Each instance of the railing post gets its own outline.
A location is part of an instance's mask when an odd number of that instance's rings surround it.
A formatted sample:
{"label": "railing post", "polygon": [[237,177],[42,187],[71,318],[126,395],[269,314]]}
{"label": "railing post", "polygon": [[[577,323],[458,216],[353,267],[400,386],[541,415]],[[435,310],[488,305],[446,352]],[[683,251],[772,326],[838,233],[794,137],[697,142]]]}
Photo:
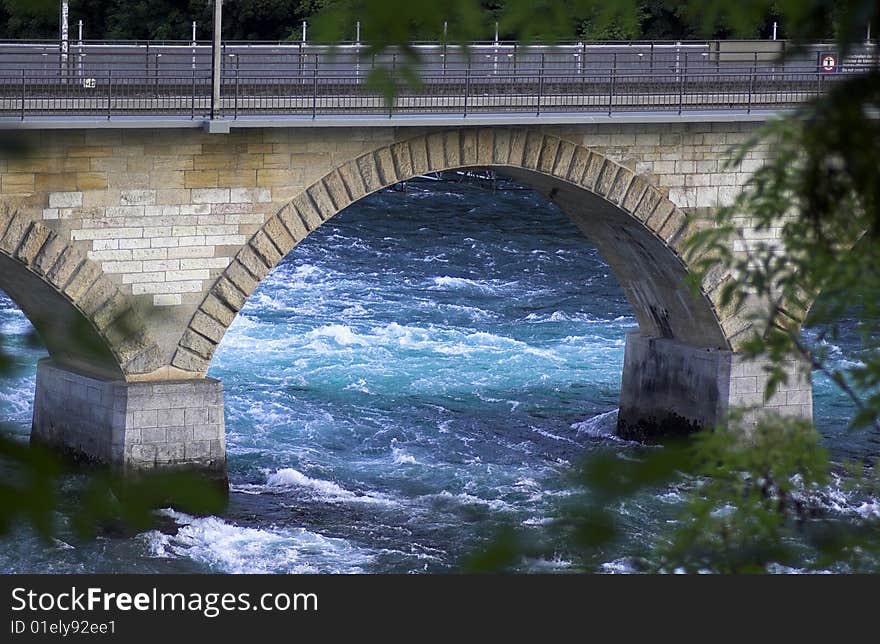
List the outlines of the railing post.
{"label": "railing post", "polygon": [[749,78],[749,85],[748,96],[747,111],[750,115],[752,105],[753,95],[755,80],[757,61],[757,52],[755,52],[755,57]]}
{"label": "railing post", "polygon": [[112,113],[112,70],[108,69],[108,90],[107,113],[107,119],[110,121]]}
{"label": "railing post", "polygon": [[236,55],[235,78],[235,91],[234,95],[233,118],[237,120],[238,110],[239,93],[240,81],[240,57]]}
{"label": "railing post", "polygon": [[470,82],[471,62],[469,58],[468,61],[465,72],[466,75],[465,80],[464,110],[463,115],[466,118],[468,114],[468,105],[470,86]]}
{"label": "railing post", "polygon": [[[392,60],[391,75],[390,80],[393,88],[396,90],[396,80],[395,76],[396,72],[396,54],[392,54]],[[389,110],[389,118],[392,118],[393,114],[394,100],[396,96],[392,96],[388,106]]]}
{"label": "railing post", "polygon": [[545,54],[543,51],[541,54],[541,59],[539,75],[538,93],[537,100],[537,107],[536,116],[540,116],[541,112],[541,108],[543,93],[544,76],[545,68]]}
{"label": "railing post", "polygon": [[192,71],[191,103],[191,119],[194,119],[195,115],[196,86],[196,71],[194,68]]}
{"label": "railing post", "polygon": [[615,94],[616,75],[617,53],[615,52],[612,59],[612,67],[610,77],[608,112],[609,117],[611,116],[613,107],[613,102]]}
{"label": "railing post", "polygon": [[223,59],[222,34],[222,0],[213,0],[212,66],[211,98],[210,107],[210,118],[213,119],[219,118],[221,113],[221,81]]}
{"label": "railing post", "polygon": [[[684,93],[685,77],[687,73],[687,51],[684,54],[684,66],[682,70],[680,70],[679,77],[679,105],[678,114],[681,115],[683,110],[683,101]],[[678,68],[678,56],[676,64]]]}
{"label": "railing post", "polygon": [[316,52],[315,57],[315,63],[313,73],[313,97],[312,114],[312,118],[315,119],[317,112],[318,81],[318,55]]}
{"label": "railing post", "polygon": [[161,53],[157,53],[155,56],[155,63],[154,76],[155,80],[154,85],[154,94],[158,99],[159,93],[159,66]]}
{"label": "railing post", "polygon": [[21,76],[22,79],[21,84],[21,121],[25,120],[26,90],[26,75],[25,69],[21,69]]}

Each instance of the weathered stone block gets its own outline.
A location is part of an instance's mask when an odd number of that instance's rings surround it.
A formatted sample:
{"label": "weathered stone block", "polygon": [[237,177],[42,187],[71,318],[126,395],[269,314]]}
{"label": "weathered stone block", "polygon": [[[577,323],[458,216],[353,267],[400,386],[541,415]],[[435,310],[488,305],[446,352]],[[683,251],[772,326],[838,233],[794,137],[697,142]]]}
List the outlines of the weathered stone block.
{"label": "weathered stone block", "polygon": [[[371,153],[360,156],[356,159],[356,165],[362,181],[368,194],[384,187],[379,176],[375,156]],[[322,221],[319,217],[318,224]],[[320,212],[315,214],[320,216]]]}
{"label": "weathered stone block", "polygon": [[[335,170],[323,180],[324,189],[326,190],[332,202],[334,209],[334,213],[340,211],[349,205],[352,201],[339,172]],[[406,145],[397,144],[397,154],[403,154],[401,150],[406,151],[408,162],[408,149]],[[395,158],[395,164],[402,163]],[[408,174],[403,175],[408,178]],[[394,147],[392,151],[394,154]]]}
{"label": "weathered stone block", "polygon": [[[375,156],[376,163],[381,183],[386,186],[397,182],[398,178],[392,155],[389,148],[382,148],[376,151]],[[322,212],[327,212],[322,206]],[[319,207],[322,204],[318,203]]]}
{"label": "weathered stone block", "polygon": [[34,260],[44,244],[52,233],[47,227],[34,222],[28,230],[16,253],[17,258],[26,264],[32,264]]}
{"label": "weathered stone block", "polygon": [[[219,298],[214,293],[210,293],[199,308],[204,312],[224,325],[228,327],[234,319],[236,311],[232,310],[228,304]],[[234,292],[237,292],[226,279],[221,280],[227,289],[232,287]]]}
{"label": "weathered stone block", "polygon": [[[222,385],[215,380],[163,382],[159,388],[151,383],[129,383],[103,379],[78,373],[43,359],[38,365],[32,440],[72,454],[80,458],[109,464],[124,471],[169,466],[193,467],[207,471],[213,476],[225,477],[225,450],[216,448],[225,444],[222,410]],[[186,409],[174,409],[170,404],[178,399],[186,405]],[[213,421],[207,422],[210,408]],[[156,409],[140,409],[145,405]],[[187,415],[191,423],[184,425]],[[198,430],[199,440],[193,437]],[[187,447],[198,444],[194,450]]]}
{"label": "weathered stone block", "polygon": [[567,180],[578,185],[583,185],[583,178],[591,155],[589,151],[581,146],[575,149],[567,174]]}
{"label": "weathered stone block", "polygon": [[189,349],[195,353],[206,359],[210,359],[213,355],[216,348],[217,344],[200,335],[188,328],[184,333],[180,341],[180,345]]}
{"label": "weathered stone block", "polygon": [[21,243],[32,222],[28,217],[18,211],[12,214],[5,231],[0,238],[0,248],[10,254],[14,254],[15,251]]}
{"label": "weathered stone block", "polygon": [[443,132],[433,132],[426,137],[427,163],[427,171],[433,171],[446,168],[445,138]]}
{"label": "weathered stone block", "polygon": [[64,292],[72,301],[78,301],[88,289],[92,287],[101,275],[101,270],[93,263],[88,261],[81,264],[78,270],[64,288]]}
{"label": "weathered stone block", "polygon": [[477,130],[472,128],[468,128],[461,131],[460,142],[460,162],[462,166],[474,166],[478,164],[478,142],[477,138],[478,134]]}
{"label": "weathered stone block", "polygon": [[425,137],[421,136],[410,140],[406,143],[411,161],[411,176],[417,176],[425,173],[429,171],[429,162],[427,150],[427,142]]}
{"label": "weathered stone block", "polygon": [[251,239],[249,245],[261,259],[264,264],[270,269],[276,265],[282,257],[282,255],[264,231],[260,230]]}
{"label": "weathered stone block", "polygon": [[596,191],[596,186],[607,160],[601,155],[591,153],[582,177],[580,183],[583,186],[592,191]]}
{"label": "weathered stone block", "polygon": [[50,192],[48,198],[49,208],[78,208],[83,206],[83,193],[79,191],[69,191],[67,192]]}
{"label": "weathered stone block", "polygon": [[598,176],[595,187],[595,191],[596,193],[607,197],[621,167],[612,162],[606,160]]}
{"label": "weathered stone block", "polygon": [[560,141],[557,137],[551,136],[545,136],[538,155],[537,164],[537,168],[540,172],[551,175],[556,164],[556,157],[560,145]]}
{"label": "weathered stone block", "polygon": [[[306,192],[312,202],[315,209],[319,214],[322,221],[325,221],[336,214],[337,210],[322,180],[309,188]],[[382,179],[384,185],[386,180]]]}
{"label": "weathered stone block", "polygon": [[569,171],[575,154],[576,146],[572,143],[568,141],[562,140],[559,144],[557,157],[551,170],[552,175],[565,179],[568,177]]}
{"label": "weathered stone block", "polygon": [[502,166],[508,164],[510,156],[510,147],[511,131],[507,129],[496,129],[492,148],[493,160],[494,163]]}
{"label": "weathered stone block", "polygon": [[[237,257],[238,262],[240,262],[256,280],[262,280],[268,273],[270,269],[268,264],[268,260],[264,259],[254,248],[250,243],[240,251]],[[266,238],[265,243],[270,244]]]}
{"label": "weathered stone block", "polygon": [[196,331],[203,336],[213,341],[216,345],[221,341],[226,329],[223,325],[208,316],[201,311],[197,311],[194,316],[190,325],[192,329]]}
{"label": "weathered stone block", "polygon": [[213,204],[230,203],[230,189],[226,188],[206,188],[202,189],[193,189],[191,198],[193,204]]}
{"label": "weathered stone block", "polygon": [[226,271],[225,276],[243,293],[249,295],[253,292],[257,285],[257,281],[253,276],[238,260],[234,260]]}
{"label": "weathered stone block", "polygon": [[510,145],[508,161],[508,165],[517,166],[525,166],[524,161],[524,156],[526,145],[527,130],[520,128],[511,130],[510,138]]}
{"label": "weathered stone block", "polygon": [[[644,337],[636,330],[627,334],[617,431],[622,435],[643,440],[669,435],[684,434],[723,423],[734,407],[754,406],[758,409],[749,418],[752,425],[765,413],[776,412],[780,408],[764,402],[763,393],[766,377],[742,375],[745,368],[763,372],[764,361],[749,361],[734,352],[690,346],[670,339]],[[781,403],[787,406],[790,393],[792,408],[786,412],[810,419],[812,397],[807,365],[793,363],[790,367],[792,390],[784,393]]]}
{"label": "weathered stone block", "polygon": [[[321,214],[316,208],[311,198],[304,192],[292,200],[291,205],[295,208],[301,219],[309,231],[317,229],[323,221]],[[376,188],[370,188],[370,192],[374,189],[378,189],[378,183]],[[376,181],[375,176],[372,181]]]}

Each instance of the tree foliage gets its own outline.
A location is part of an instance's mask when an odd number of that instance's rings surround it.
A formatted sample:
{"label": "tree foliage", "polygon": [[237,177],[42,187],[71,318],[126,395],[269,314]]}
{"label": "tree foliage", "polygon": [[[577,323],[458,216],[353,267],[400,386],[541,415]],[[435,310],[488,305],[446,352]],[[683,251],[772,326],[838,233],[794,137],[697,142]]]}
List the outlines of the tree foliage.
{"label": "tree foliage", "polygon": [[[618,0],[609,3],[596,0],[447,0],[406,2],[397,0],[226,0],[224,7],[224,35],[230,39],[272,40],[299,39],[302,19],[319,22],[315,37],[328,40],[355,39],[355,22],[361,21],[363,38],[369,42],[385,41],[400,45],[415,39],[440,39],[446,22],[450,39],[457,42],[492,39],[497,20],[502,38],[523,40],[573,38],[596,39],[677,39],[727,36],[734,32],[743,37],[768,37],[775,8],[769,3],[759,2],[760,19],[738,22],[739,12],[731,16],[726,3],[689,0],[674,3],[667,0]],[[83,19],[86,37],[96,39],[190,39],[192,21],[197,22],[199,39],[211,36],[211,0],[70,0],[70,26]],[[0,5],[0,38],[58,38],[59,0],[1,0]],[[828,31],[830,9],[815,16],[816,22]],[[782,2],[786,9],[797,10],[802,3]],[[808,20],[798,11],[798,20]],[[704,13],[707,4],[711,5],[709,14]]]}

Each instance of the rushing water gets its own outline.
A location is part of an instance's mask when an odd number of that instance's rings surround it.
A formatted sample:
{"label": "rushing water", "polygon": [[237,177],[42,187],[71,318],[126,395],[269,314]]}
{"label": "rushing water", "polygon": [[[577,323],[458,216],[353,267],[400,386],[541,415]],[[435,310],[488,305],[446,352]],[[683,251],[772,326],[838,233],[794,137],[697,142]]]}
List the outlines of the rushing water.
{"label": "rushing water", "polygon": [[[493,192],[477,186],[411,184],[409,193],[385,192],[359,202],[312,234],[266,279],[228,331],[209,372],[224,382],[231,493],[229,510],[221,517],[199,518],[168,512],[173,527],[128,538],[102,537],[84,544],[64,537],[49,547],[23,529],[6,538],[0,553],[0,571],[432,572],[449,570],[500,524],[539,525],[552,518],[556,502],[571,492],[565,476],[579,457],[599,448],[624,454],[638,448],[613,436],[626,329],[636,326],[632,312],[606,263],[560,211],[532,191],[515,189]],[[26,343],[29,323],[10,301],[0,295],[0,327],[22,368],[15,376],[0,380],[0,416],[22,437],[28,433],[36,361],[45,352]],[[836,458],[880,454],[876,438],[843,430],[851,409],[825,380],[815,379],[815,416]],[[608,570],[624,567],[624,556],[651,542],[680,499],[673,491],[620,508],[629,542],[608,556]],[[858,359],[854,337],[832,348],[838,363]],[[531,563],[534,569],[565,569],[568,564],[563,550],[554,560]],[[869,504],[845,510],[880,514],[880,504]]]}

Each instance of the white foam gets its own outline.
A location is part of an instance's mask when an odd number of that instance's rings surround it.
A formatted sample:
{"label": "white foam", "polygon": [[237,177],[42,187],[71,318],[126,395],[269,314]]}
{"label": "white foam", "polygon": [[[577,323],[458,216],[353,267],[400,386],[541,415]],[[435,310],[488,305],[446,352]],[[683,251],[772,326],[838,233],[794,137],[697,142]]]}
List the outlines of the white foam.
{"label": "white foam", "polygon": [[608,321],[604,319],[598,318],[586,313],[567,313],[563,311],[555,311],[550,314],[533,312],[525,316],[524,321],[539,323],[564,322],[572,322],[592,324],[601,323],[607,323]]}
{"label": "white foam", "polygon": [[530,429],[534,432],[544,437],[549,438],[553,440],[575,444],[578,444],[569,438],[557,435],[550,432],[534,426],[530,426]]}
{"label": "white foam", "polygon": [[497,291],[517,285],[517,281],[503,282],[496,280],[476,280],[465,278],[449,276],[438,276],[431,279],[427,290],[467,290],[476,291],[482,293],[493,293]]}
{"label": "white foam", "polygon": [[512,511],[515,509],[510,504],[500,499],[484,499],[464,492],[456,494],[443,489],[440,493],[428,495],[421,498],[435,499],[445,501],[452,501],[461,505],[471,505],[484,506],[496,511]]}
{"label": "white foam", "polygon": [[[835,474],[832,478],[832,482],[819,490],[801,490],[797,492],[809,502],[814,503],[828,510],[842,515],[857,516],[862,519],[875,519],[880,518],[880,499],[871,497],[871,498],[856,497],[859,490],[849,487],[841,476]],[[797,476],[793,481],[797,485],[799,481]]]}
{"label": "white foam", "polygon": [[627,558],[622,558],[603,563],[600,567],[603,573],[608,574],[631,574],[639,572],[634,565],[633,561]]}
{"label": "white foam", "polygon": [[393,460],[394,464],[415,465],[420,464],[413,455],[407,454],[404,450],[394,447],[396,448],[392,448]]}
{"label": "white foam", "polygon": [[367,338],[358,335],[349,326],[345,325],[334,324],[319,327],[308,333],[306,337],[310,339],[319,339],[328,338],[332,340],[336,343],[343,346],[365,346],[370,344]]}
{"label": "white foam", "polygon": [[432,281],[435,288],[448,289],[473,288],[480,290],[484,290],[484,285],[479,282],[470,279],[447,276],[434,277]]}
{"label": "white foam", "polygon": [[301,528],[283,529],[259,529],[237,526],[216,517],[198,518],[170,510],[161,512],[174,519],[179,528],[176,534],[170,535],[154,530],[141,535],[151,556],[163,558],[187,558],[207,566],[213,570],[234,574],[249,573],[279,573],[290,574],[313,573],[361,573],[372,560],[372,555],[343,539],[327,537]]}
{"label": "white foam", "polygon": [[585,435],[594,437],[611,438],[617,439],[615,433],[619,409],[615,409],[597,415],[582,421],[572,424],[571,427],[577,431],[578,435]]}
{"label": "white foam", "polygon": [[304,490],[314,497],[324,502],[333,503],[349,502],[366,503],[393,504],[393,500],[378,494],[357,494],[343,488],[334,482],[312,478],[293,468],[283,468],[269,474],[266,481],[266,488],[293,488]]}

